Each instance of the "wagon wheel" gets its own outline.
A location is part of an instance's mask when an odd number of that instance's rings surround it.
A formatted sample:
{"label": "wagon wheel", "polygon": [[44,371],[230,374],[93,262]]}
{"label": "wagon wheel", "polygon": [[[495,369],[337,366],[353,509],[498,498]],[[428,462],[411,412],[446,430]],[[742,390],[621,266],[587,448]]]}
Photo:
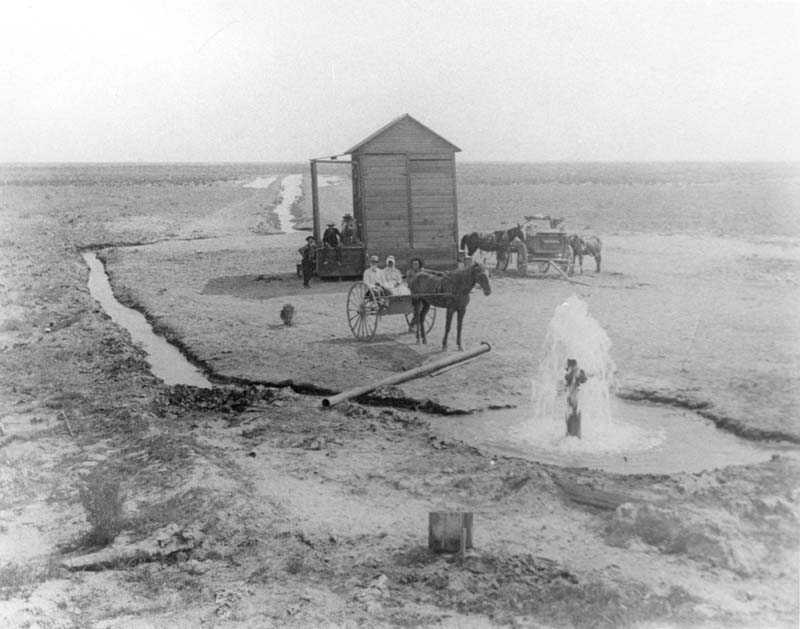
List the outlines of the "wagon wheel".
{"label": "wagon wheel", "polygon": [[368,341],[374,336],[380,316],[379,311],[378,297],[371,287],[362,282],[357,282],[350,289],[347,300],[347,313],[349,326],[354,336],[359,340]]}
{"label": "wagon wheel", "polygon": [[[435,322],[436,316],[436,307],[431,306],[426,316],[425,321],[425,335],[427,336],[433,328]],[[411,313],[405,313],[405,320],[410,329],[414,316],[413,310]]]}

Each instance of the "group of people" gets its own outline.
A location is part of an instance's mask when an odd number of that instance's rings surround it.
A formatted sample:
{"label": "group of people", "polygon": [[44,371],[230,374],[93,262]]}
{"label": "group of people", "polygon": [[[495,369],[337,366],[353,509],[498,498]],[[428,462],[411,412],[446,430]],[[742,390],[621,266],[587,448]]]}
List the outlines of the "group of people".
{"label": "group of people", "polygon": [[[336,228],[335,223],[328,223],[322,237],[322,247],[337,248],[342,245],[354,245],[359,243],[357,226],[353,217],[349,213],[343,215],[341,229]],[[301,262],[300,266],[304,288],[310,288],[310,280],[315,270],[316,264],[316,253],[320,245],[314,236],[307,236],[305,245],[297,250],[301,257]]]}
{"label": "group of people", "polygon": [[335,248],[341,245],[345,246],[359,244],[356,225],[354,218],[348,213],[343,216],[341,227],[337,228],[334,223],[328,223],[322,238],[323,242],[323,246]]}
{"label": "group of people", "polygon": [[[371,255],[368,266],[362,276],[363,281],[372,287],[378,288],[382,293],[398,295],[410,294],[410,287],[414,276],[422,270],[423,263],[420,258],[411,259],[409,268],[404,276],[397,266],[394,255],[387,256],[384,268],[379,267],[380,259],[375,255]],[[317,250],[320,246],[314,236],[309,235],[306,239],[306,244],[297,250],[301,255],[301,263],[300,267],[304,288],[310,288],[310,280],[315,271]],[[344,244],[344,239],[339,240],[339,231],[331,223],[323,236],[323,247],[338,247],[339,243]],[[346,219],[350,215],[344,215]]]}
{"label": "group of people", "polygon": [[405,295],[410,294],[410,289],[414,276],[422,270],[422,261],[419,257],[411,260],[409,268],[404,278],[402,273],[397,267],[395,257],[391,255],[387,256],[385,267],[379,268],[379,257],[373,254],[370,258],[370,265],[364,272],[362,278],[363,282],[373,287],[379,288],[384,293],[394,295]]}

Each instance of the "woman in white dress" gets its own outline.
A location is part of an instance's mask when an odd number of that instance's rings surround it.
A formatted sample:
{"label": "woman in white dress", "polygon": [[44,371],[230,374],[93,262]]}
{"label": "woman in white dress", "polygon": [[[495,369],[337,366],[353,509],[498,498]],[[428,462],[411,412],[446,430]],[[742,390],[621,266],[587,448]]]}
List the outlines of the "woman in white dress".
{"label": "woman in white dress", "polygon": [[402,274],[396,266],[395,256],[389,255],[386,260],[386,265],[382,272],[381,286],[390,294],[396,295],[411,294],[408,286],[404,284]]}

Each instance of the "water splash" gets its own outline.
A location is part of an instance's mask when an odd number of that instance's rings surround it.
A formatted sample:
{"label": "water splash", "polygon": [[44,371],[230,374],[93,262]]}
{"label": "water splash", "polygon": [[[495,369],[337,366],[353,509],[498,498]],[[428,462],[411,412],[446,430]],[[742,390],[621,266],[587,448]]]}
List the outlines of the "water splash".
{"label": "water splash", "polygon": [[[529,423],[530,437],[541,443],[567,450],[594,451],[649,447],[660,441],[663,435],[645,433],[636,426],[615,421],[614,415],[615,365],[610,353],[611,341],[602,326],[589,314],[587,304],[576,296],[572,297],[557,307],[548,327],[539,370],[532,384],[532,398],[533,416]],[[574,359],[586,375],[586,381],[577,389],[577,405],[581,413],[581,438],[566,435],[566,418],[568,410],[565,370],[569,359]]]}
{"label": "water splash", "polygon": [[[519,457],[560,466],[599,469],[621,474],[692,472],[769,460],[775,447],[750,443],[718,429],[709,421],[687,410],[653,405],[627,403],[615,396],[615,366],[611,356],[611,341],[599,323],[589,315],[586,304],[576,297],[572,297],[557,308],[548,328],[542,350],[540,368],[533,381],[532,401],[529,407],[478,412],[470,415],[438,418],[433,427],[436,433],[448,438],[456,438],[501,455]],[[568,405],[565,375],[568,359],[574,359],[587,377],[578,389],[577,405],[581,412],[581,437],[567,436],[567,417]]]}

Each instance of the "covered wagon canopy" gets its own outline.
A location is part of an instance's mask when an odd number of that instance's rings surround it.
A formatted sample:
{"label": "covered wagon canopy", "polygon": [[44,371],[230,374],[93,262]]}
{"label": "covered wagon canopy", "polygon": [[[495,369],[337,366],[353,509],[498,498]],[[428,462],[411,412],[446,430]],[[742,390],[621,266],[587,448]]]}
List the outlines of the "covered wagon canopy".
{"label": "covered wagon canopy", "polygon": [[[429,268],[453,268],[458,260],[458,221],[455,168],[455,153],[462,150],[406,113],[385,125],[345,152],[352,164],[353,214],[357,225],[359,239],[366,244],[366,254],[383,258],[394,254],[400,267],[405,267],[411,258],[420,257]],[[312,160],[312,181],[315,177],[315,162],[328,160]]]}

